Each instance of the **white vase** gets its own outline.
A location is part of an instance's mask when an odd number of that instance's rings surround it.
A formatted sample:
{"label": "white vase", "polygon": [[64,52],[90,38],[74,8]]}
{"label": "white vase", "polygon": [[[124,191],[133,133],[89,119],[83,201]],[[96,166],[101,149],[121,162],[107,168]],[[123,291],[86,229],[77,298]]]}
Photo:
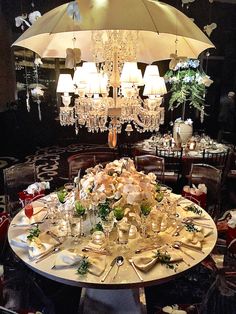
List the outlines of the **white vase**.
{"label": "white vase", "polygon": [[185,121],[177,121],[174,123],[173,130],[173,136],[176,143],[181,143],[185,144],[191,137],[193,133],[193,129],[192,125],[190,125],[183,122]]}

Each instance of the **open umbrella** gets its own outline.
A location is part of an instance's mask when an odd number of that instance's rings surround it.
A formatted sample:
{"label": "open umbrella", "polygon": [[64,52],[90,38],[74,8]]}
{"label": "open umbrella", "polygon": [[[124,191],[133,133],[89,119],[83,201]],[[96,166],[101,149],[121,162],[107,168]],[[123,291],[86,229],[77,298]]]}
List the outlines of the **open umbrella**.
{"label": "open umbrella", "polygon": [[[178,55],[185,56],[191,58],[197,58],[200,53],[206,49],[215,47],[204,33],[195,25],[193,21],[172,6],[158,1],[146,0],[108,0],[104,1],[92,0],[77,0],[77,8],[75,2],[59,6],[45,14],[41,17],[26,31],[14,42],[13,46],[21,46],[32,50],[37,53],[42,57],[66,58],[66,48],[81,48],[81,60],[94,61],[93,49],[94,43],[92,33],[95,30],[101,31],[106,30],[138,30],[137,60],[141,62],[148,63],[159,60],[169,59],[171,54],[177,51]],[[73,4],[76,9],[73,16],[77,19],[69,17],[68,10]]]}

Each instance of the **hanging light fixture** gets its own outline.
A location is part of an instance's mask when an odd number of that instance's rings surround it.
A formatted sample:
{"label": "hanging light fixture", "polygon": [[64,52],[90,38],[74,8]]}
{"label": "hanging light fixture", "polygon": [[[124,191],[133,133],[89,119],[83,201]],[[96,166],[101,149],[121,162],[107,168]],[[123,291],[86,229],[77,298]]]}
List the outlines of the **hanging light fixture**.
{"label": "hanging light fixture", "polygon": [[[158,131],[160,124],[164,123],[164,109],[161,105],[166,89],[164,79],[160,77],[157,65],[147,65],[143,78],[140,68],[138,70],[136,54],[138,47],[138,32],[119,30],[113,31],[93,32],[94,50],[94,62],[84,62],[82,66],[75,68],[73,80],[75,97],[75,103],[73,107],[69,107],[70,99],[67,91],[65,91],[66,84],[62,82],[62,86],[59,78],[57,92],[66,93],[62,97],[62,101],[65,106],[60,108],[60,119],[61,125],[70,125],[74,124],[77,132],[79,127],[84,126],[91,132],[99,132],[110,131],[109,136],[114,146],[114,138],[116,138],[116,133],[120,133],[123,125],[126,132],[130,134],[134,128],[139,132],[154,131]],[[139,94],[140,86],[144,86],[143,99]],[[97,62],[102,59],[104,62]]]}

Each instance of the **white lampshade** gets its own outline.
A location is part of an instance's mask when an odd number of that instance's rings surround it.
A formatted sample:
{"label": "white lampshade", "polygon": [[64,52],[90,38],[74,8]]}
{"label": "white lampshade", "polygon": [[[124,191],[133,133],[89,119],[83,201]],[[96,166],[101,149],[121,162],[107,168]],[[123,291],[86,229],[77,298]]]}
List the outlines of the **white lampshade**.
{"label": "white lampshade", "polygon": [[73,93],[75,89],[72,78],[70,74],[60,74],[59,77],[57,86],[57,90],[55,90],[59,93]]}
{"label": "white lampshade", "polygon": [[138,70],[137,63],[135,62],[125,62],[121,73],[121,82],[124,83],[131,83],[136,84],[138,83],[140,79]]}
{"label": "white lampshade", "polygon": [[82,69],[87,73],[97,73],[97,68],[95,63],[93,62],[84,62],[82,66]]}
{"label": "white lampshade", "polygon": [[144,86],[144,81],[142,75],[142,73],[140,69],[138,69],[137,72],[137,78],[138,82],[133,84],[136,84],[134,85],[140,86]]}
{"label": "white lampshade", "polygon": [[105,76],[99,73],[90,73],[88,76],[88,81],[86,87],[86,91],[85,89],[86,94],[106,94],[107,92],[107,87],[108,81],[107,76]]}
{"label": "white lampshade", "polygon": [[145,85],[143,95],[146,96],[158,96],[163,95],[167,93],[165,82],[163,77],[153,76],[151,77],[149,77],[149,79]]}
{"label": "white lampshade", "polygon": [[144,75],[144,79],[143,77],[145,83],[147,82],[150,76],[160,76],[158,66],[156,65],[148,65],[145,69]]}
{"label": "white lampshade", "polygon": [[86,82],[85,72],[83,68],[84,67],[78,66],[80,67],[76,67],[76,69],[74,73],[73,79],[73,83],[78,87],[87,83]]}

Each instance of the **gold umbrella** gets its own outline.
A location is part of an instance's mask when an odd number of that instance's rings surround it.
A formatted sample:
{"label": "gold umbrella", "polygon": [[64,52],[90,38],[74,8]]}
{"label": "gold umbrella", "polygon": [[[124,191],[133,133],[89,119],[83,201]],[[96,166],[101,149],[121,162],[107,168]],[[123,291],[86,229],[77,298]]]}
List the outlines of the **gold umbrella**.
{"label": "gold umbrella", "polygon": [[72,3],[62,5],[48,12],[41,17],[14,42],[13,46],[21,46],[32,50],[42,57],[62,58],[66,58],[66,48],[74,48],[76,47],[81,49],[81,60],[94,61],[93,49],[94,43],[92,39],[92,34],[94,30],[102,31],[105,30],[138,30],[137,60],[146,63],[151,63],[154,61],[169,59],[171,54],[177,51],[178,55],[185,56],[191,58],[197,58],[201,52],[214,46],[205,34],[195,25],[193,21],[172,6],[158,1],[146,0],[78,0],[78,20],[72,19],[68,14],[67,9]]}

